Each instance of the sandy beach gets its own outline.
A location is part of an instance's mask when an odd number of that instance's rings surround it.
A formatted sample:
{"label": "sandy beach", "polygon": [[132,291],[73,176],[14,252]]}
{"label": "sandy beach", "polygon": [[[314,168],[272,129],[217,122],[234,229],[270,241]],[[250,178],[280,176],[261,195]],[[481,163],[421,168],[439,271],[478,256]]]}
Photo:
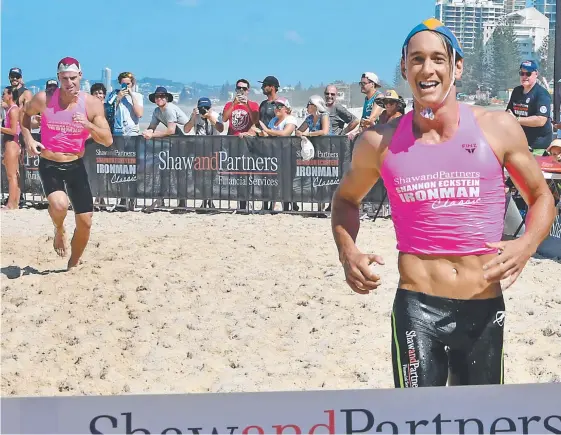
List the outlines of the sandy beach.
{"label": "sandy beach", "polygon": [[[71,272],[64,272],[67,260],[56,257],[52,247],[53,230],[46,210],[22,210],[1,215],[2,349],[2,395],[30,396],[210,392],[381,388],[393,387],[390,353],[390,311],[398,279],[394,232],[390,219],[362,222],[358,242],[360,249],[383,255],[387,265],[379,267],[384,286],[369,296],[356,295],[347,287],[331,235],[329,219],[281,215],[272,216],[219,214],[215,215],[153,213],[95,213],[91,239],[80,266]],[[504,294],[507,306],[505,356],[505,383],[561,382],[561,263],[535,256],[513,287]],[[73,213],[68,212],[67,231],[73,231]]]}

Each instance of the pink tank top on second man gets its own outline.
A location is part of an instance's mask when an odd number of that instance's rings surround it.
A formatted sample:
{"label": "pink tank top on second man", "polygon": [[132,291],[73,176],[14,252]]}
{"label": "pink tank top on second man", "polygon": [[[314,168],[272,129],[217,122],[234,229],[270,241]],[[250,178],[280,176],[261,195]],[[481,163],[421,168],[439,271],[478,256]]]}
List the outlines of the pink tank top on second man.
{"label": "pink tank top on second man", "polygon": [[41,114],[41,142],[47,150],[54,152],[69,153],[78,153],[82,152],[85,146],[85,142],[89,135],[89,131],[80,124],[73,121],[74,114],[78,113],[82,113],[87,116],[86,105],[86,94],[82,91],[79,92],[77,104],[70,110],[65,110],[61,109],[59,102],[60,89],[56,89],[49,101],[48,101],[46,110]]}
{"label": "pink tank top on second man", "polygon": [[397,240],[397,250],[406,253],[432,255],[479,255],[497,252],[485,246],[485,242],[500,242],[503,233],[505,205],[504,175],[502,166],[477,123],[473,110],[468,105],[459,104],[460,121],[456,134],[448,141],[436,144],[425,144],[417,141],[413,133],[413,110],[403,116],[395,132],[382,166],[381,174],[388,193]]}
{"label": "pink tank top on second man", "polygon": [[[5,128],[11,128],[11,124],[10,111],[15,107],[19,107],[15,104],[14,104],[6,111],[5,118]],[[19,121],[17,121],[16,126],[16,133],[13,137],[13,141],[17,143],[19,143],[19,135],[21,131]]]}

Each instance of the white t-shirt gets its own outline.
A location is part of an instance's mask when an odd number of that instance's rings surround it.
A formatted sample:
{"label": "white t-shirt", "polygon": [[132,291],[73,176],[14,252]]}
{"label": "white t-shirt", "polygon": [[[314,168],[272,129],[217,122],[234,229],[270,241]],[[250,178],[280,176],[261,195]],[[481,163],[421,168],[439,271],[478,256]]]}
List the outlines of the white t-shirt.
{"label": "white t-shirt", "polygon": [[137,92],[132,92],[132,96],[127,94],[116,107],[115,113],[114,130],[114,135],[125,136],[135,136],[139,135],[139,117],[134,112],[132,101],[132,97],[140,107],[143,107],[143,95]]}
{"label": "white t-shirt", "polygon": [[285,119],[275,126],[275,124],[278,120],[278,117],[274,116],[269,123],[268,128],[278,131],[283,131],[286,125],[292,124],[296,126],[298,125],[298,123],[295,117],[291,115],[288,115]]}

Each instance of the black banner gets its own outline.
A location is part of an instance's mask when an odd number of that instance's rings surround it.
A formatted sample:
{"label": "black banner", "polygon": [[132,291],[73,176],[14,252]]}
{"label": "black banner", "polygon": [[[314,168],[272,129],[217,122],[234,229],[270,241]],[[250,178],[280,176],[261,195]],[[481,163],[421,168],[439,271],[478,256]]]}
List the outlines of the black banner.
{"label": "black banner", "polygon": [[[94,197],[121,198],[137,198],[208,199],[241,201],[250,200],[328,203],[351,161],[351,146],[346,136],[332,136],[314,137],[310,139],[314,147],[314,157],[306,161],[301,154],[301,139],[296,137],[257,137],[241,138],[233,136],[189,136],[147,140],[140,136],[134,137],[115,136],[113,144],[108,148],[88,140],[84,158]],[[24,192],[42,195],[42,190],[37,170],[39,157],[22,156]],[[364,201],[380,203],[385,193],[381,180]],[[7,185],[3,183],[3,192],[7,191]]]}

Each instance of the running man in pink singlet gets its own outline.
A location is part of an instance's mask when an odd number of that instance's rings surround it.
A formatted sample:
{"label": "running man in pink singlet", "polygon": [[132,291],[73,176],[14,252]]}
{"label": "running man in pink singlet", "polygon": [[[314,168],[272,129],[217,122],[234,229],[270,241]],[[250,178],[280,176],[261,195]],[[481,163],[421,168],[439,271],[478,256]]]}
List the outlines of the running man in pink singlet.
{"label": "running man in pink singlet", "polygon": [[[76,59],[68,57],[59,61],[56,72],[61,86],[48,95],[44,90],[35,95],[27,107],[22,121],[22,131],[28,153],[34,156],[39,155],[39,174],[45,195],[49,203],[49,213],[55,227],[54,248],[58,255],[66,256],[66,240],[64,226],[70,199],[75,216],[76,226],[71,243],[71,253],[68,263],[68,269],[77,265],[89,240],[93,211],[93,200],[87,173],[83,160],[86,139],[91,135],[94,141],[109,147],[113,142],[111,132],[105,117],[103,105],[98,99],[80,90],[80,82],[82,75],[80,64]],[[31,116],[41,114],[41,143],[34,140],[29,129]]]}
{"label": "running man in pink singlet", "polygon": [[[536,161],[529,151],[524,132],[513,116],[501,111],[490,111],[460,103],[456,100],[456,81],[461,79],[464,66],[463,52],[454,34],[437,20],[432,18],[413,28],[403,44],[401,70],[414,95],[414,109],[403,116],[367,130],[356,141],[351,165],[334,194],[332,206],[332,230],[348,285],[358,294],[367,294],[382,285],[380,275],[371,270],[372,263],[385,264],[379,255],[361,253],[355,244],[359,229],[359,207],[363,199],[381,177],[387,190],[397,239],[399,280],[391,315],[391,343],[394,383],[397,388],[454,385],[500,384],[504,383],[503,338],[505,307],[502,291],[514,283],[541,242],[547,237],[555,216],[552,196]],[[525,235],[511,241],[502,241],[505,208],[504,169],[506,168],[529,205]]]}

